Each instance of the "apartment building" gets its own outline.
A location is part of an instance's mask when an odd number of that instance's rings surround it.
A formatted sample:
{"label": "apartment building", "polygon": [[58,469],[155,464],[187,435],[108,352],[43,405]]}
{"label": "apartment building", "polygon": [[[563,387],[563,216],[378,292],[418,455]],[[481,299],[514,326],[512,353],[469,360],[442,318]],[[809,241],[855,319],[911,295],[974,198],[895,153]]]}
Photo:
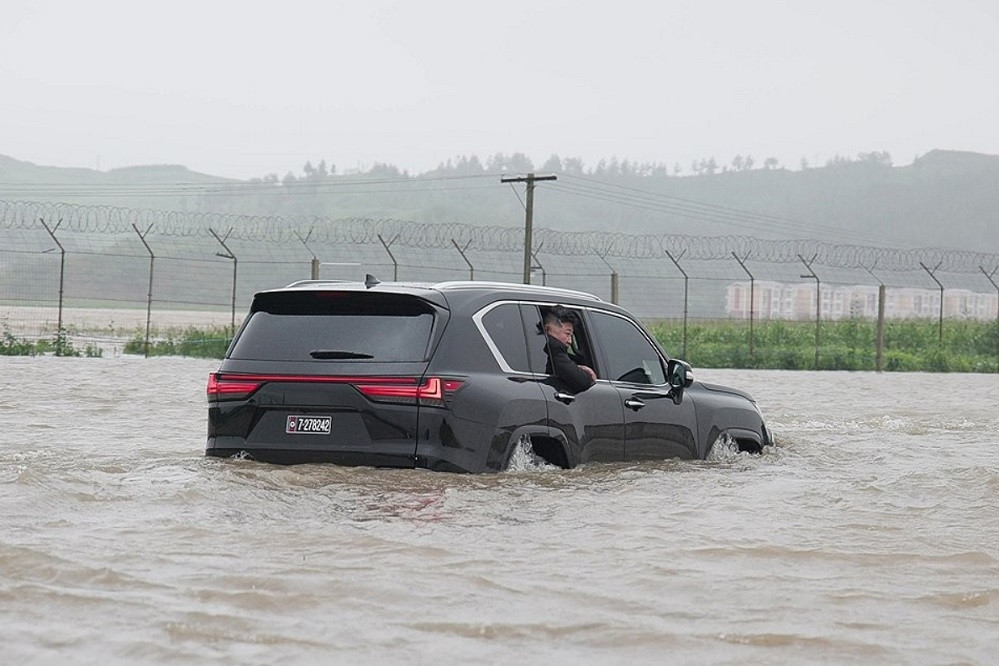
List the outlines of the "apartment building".
{"label": "apartment building", "polygon": [[[752,311],[755,319],[814,320],[816,309],[816,288],[814,283],[784,283],[758,280],[753,286],[750,282],[734,282],[727,287],[726,312],[730,318],[750,318],[752,290]],[[835,285],[821,284],[820,289],[820,317],[830,320],[855,318],[877,319],[879,287],[870,285]],[[932,318],[940,316],[940,290],[901,287],[886,288],[885,317],[891,319]],[[981,293],[963,289],[948,289],[943,292],[943,317],[983,320],[995,319],[999,310],[999,299],[995,293]]]}

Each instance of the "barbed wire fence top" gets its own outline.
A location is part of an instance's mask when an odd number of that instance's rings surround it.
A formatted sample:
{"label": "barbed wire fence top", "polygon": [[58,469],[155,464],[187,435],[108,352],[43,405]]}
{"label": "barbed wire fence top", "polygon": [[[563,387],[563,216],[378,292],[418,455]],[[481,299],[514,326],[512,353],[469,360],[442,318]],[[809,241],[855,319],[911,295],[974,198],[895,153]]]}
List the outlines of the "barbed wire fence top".
{"label": "barbed wire fence top", "polygon": [[[463,223],[427,223],[389,219],[255,216],[124,208],[103,206],[0,200],[0,230],[8,232],[15,230],[44,231],[39,220],[62,221],[62,230],[111,240],[117,235],[133,235],[135,227],[165,239],[210,239],[212,230],[228,231],[233,240],[270,243],[300,243],[304,238],[321,244],[378,245],[379,237],[394,238],[397,245],[417,249],[453,249],[453,243],[467,244],[476,251],[515,253],[523,251],[523,228],[517,227],[480,226]],[[930,248],[908,249],[832,243],[809,239],[787,240],[765,240],[747,236],[631,235],[619,232],[535,230],[535,248],[543,254],[572,257],[602,255],[625,259],[665,259],[668,253],[691,260],[728,261],[733,253],[761,263],[797,263],[803,255],[821,266],[859,270],[916,271],[924,264],[938,266],[944,273],[976,273],[982,265],[999,265],[999,255],[965,250]]]}
{"label": "barbed wire fence top", "polygon": [[[78,328],[131,329],[176,325],[234,325],[241,318],[253,293],[310,277],[310,266],[320,265],[320,278],[360,280],[369,272],[381,278],[417,282],[465,279],[521,282],[524,227],[480,226],[458,222],[430,223],[391,219],[251,216],[70,204],[0,200],[0,301],[4,326],[42,336],[53,329],[52,308],[77,311],[65,321]],[[863,285],[936,291],[944,289],[995,295],[999,271],[999,254],[936,248],[909,249],[809,240],[766,240],[743,235],[709,236],[631,234],[602,231],[564,231],[541,228],[534,231],[532,282],[583,290],[620,303],[645,319],[746,317],[732,312],[730,288],[735,283],[818,286]]]}

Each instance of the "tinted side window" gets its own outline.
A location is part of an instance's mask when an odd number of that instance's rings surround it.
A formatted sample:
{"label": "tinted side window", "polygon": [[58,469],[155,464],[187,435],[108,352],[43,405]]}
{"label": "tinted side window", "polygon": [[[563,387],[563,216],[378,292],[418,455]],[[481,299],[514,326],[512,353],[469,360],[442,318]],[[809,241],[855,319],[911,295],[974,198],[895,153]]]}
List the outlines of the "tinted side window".
{"label": "tinted side window", "polygon": [[525,304],[521,306],[522,310],[527,341],[531,371],[540,374],[545,372],[548,358],[546,352],[546,338],[544,331],[541,312],[538,306]]}
{"label": "tinted side window", "polygon": [[482,317],[482,324],[486,332],[509,367],[515,371],[522,372],[530,372],[530,365],[528,359],[524,335],[524,328],[518,304],[513,303],[506,303],[493,308]]}
{"label": "tinted side window", "polygon": [[599,342],[606,351],[608,366],[606,375],[613,381],[660,385],[666,382],[661,359],[656,349],[633,323],[623,318],[597,312],[591,312],[591,317]]}
{"label": "tinted side window", "polygon": [[341,292],[303,292],[299,293],[277,293],[262,295],[255,301],[253,311],[229,353],[229,359],[304,361],[327,360],[367,360],[375,362],[408,362],[425,360],[435,317],[433,308],[428,303],[412,297],[376,294],[353,294]]}

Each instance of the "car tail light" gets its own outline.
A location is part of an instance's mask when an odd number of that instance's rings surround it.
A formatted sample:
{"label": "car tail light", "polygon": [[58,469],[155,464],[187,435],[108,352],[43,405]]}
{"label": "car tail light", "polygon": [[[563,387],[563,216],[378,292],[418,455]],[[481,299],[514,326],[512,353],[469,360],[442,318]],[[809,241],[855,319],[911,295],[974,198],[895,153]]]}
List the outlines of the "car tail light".
{"label": "car tail light", "polygon": [[428,377],[421,384],[418,377],[378,377],[289,375],[237,374],[211,373],[208,380],[207,395],[210,400],[237,399],[247,398],[267,382],[321,383],[336,383],[352,385],[368,398],[376,401],[439,406],[445,406],[445,399],[453,394],[463,386],[462,380]]}
{"label": "car tail light", "polygon": [[209,399],[239,399],[247,397],[256,391],[265,382],[250,376],[236,376],[226,377],[219,373],[211,373],[208,380],[207,395]]}
{"label": "car tail light", "polygon": [[429,377],[420,385],[417,378],[380,378],[381,382],[376,384],[366,383],[359,383],[355,386],[365,395],[373,400],[408,403],[432,406],[445,406],[445,397],[450,397],[462,386],[463,382],[459,380],[436,377]]}

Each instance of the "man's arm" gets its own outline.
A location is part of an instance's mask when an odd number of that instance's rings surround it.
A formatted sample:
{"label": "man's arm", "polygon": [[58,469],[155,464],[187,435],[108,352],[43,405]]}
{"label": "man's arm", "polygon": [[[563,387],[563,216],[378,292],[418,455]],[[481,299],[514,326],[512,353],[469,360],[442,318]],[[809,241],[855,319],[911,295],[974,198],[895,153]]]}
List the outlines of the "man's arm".
{"label": "man's arm", "polygon": [[569,356],[565,345],[559,341],[549,336],[548,341],[548,350],[552,365],[553,374],[567,384],[572,391],[579,392],[586,390],[595,383],[595,375],[592,370],[577,365]]}

